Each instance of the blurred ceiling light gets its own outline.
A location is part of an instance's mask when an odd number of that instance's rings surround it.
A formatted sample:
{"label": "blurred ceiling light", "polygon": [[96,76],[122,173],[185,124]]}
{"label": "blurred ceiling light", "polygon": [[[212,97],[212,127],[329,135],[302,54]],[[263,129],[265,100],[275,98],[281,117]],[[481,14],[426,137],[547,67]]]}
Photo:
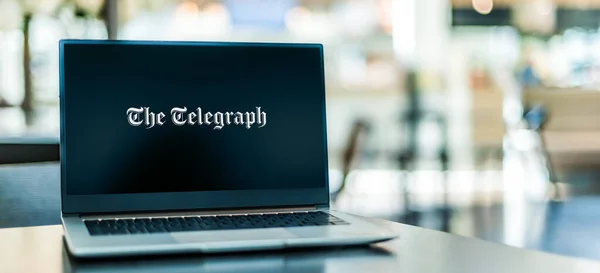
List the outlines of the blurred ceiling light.
{"label": "blurred ceiling light", "polygon": [[493,0],[472,0],[472,5],[475,10],[479,13],[485,15],[489,14],[493,9],[494,4]]}
{"label": "blurred ceiling light", "polygon": [[177,6],[176,10],[176,14],[179,15],[183,15],[198,14],[200,11],[198,4],[193,1],[184,1]]}
{"label": "blurred ceiling light", "polygon": [[300,33],[307,29],[311,29],[312,27],[310,23],[312,15],[312,12],[307,8],[303,6],[297,6],[290,9],[285,15],[285,24],[288,30],[293,33]]}
{"label": "blurred ceiling light", "polygon": [[305,7],[301,6],[298,6],[291,9],[287,12],[285,16],[286,24],[293,24],[300,21],[310,18],[311,14],[311,11]]}
{"label": "blurred ceiling light", "polygon": [[223,14],[227,12],[227,10],[223,4],[217,3],[211,3],[203,7],[202,11],[207,13],[214,14]]}
{"label": "blurred ceiling light", "polygon": [[303,17],[307,17],[311,15],[311,11],[307,8],[303,6],[298,6],[291,9],[290,10],[287,14],[287,16],[295,16],[303,18]]}
{"label": "blurred ceiling light", "polygon": [[392,34],[393,32],[393,16],[392,12],[393,0],[381,0],[379,3],[380,20],[380,24],[384,32],[388,34]]}

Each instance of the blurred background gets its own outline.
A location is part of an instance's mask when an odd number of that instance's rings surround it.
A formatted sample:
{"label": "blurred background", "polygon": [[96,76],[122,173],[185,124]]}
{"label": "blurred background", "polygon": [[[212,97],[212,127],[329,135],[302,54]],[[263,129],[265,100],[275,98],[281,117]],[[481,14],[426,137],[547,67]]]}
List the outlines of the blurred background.
{"label": "blurred background", "polygon": [[[186,0],[0,0],[0,163],[16,158],[30,158],[23,162],[58,160],[57,150],[29,149],[33,145],[57,145],[59,130],[58,101],[58,40],[64,38],[154,40],[316,42],[325,45],[331,194],[335,208],[353,213],[382,218],[525,248],[600,260],[600,0]],[[198,65],[198,71],[212,69]]]}

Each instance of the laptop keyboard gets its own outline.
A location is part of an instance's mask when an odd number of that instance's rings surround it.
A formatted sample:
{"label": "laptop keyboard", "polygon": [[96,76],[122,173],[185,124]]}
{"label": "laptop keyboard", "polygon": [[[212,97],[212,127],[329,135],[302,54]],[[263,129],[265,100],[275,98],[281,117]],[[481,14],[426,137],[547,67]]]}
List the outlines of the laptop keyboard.
{"label": "laptop keyboard", "polygon": [[235,215],[196,216],[174,217],[148,218],[133,218],[94,220],[83,220],[92,236],[136,234],[161,233],[220,230],[252,229],[261,228],[295,227],[310,226],[341,225],[346,225],[348,223],[336,217],[321,211],[310,211],[306,212],[301,212],[258,214]]}

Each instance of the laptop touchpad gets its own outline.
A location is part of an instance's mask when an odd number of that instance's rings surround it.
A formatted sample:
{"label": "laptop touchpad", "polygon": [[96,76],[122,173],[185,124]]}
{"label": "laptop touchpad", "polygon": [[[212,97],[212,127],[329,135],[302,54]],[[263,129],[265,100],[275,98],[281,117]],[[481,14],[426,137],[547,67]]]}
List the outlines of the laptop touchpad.
{"label": "laptop touchpad", "polygon": [[188,232],[176,233],[171,233],[171,235],[178,243],[205,243],[225,241],[237,241],[260,240],[276,240],[297,238],[299,237],[283,228],[270,228],[268,229],[253,229],[237,230],[215,231]]}

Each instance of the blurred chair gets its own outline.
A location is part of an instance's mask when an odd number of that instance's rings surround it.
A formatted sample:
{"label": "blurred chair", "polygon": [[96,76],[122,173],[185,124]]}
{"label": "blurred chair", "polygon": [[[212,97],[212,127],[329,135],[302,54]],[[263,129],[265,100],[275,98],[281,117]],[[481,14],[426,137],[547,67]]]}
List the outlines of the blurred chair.
{"label": "blurred chair", "polygon": [[439,150],[437,154],[441,167],[439,168],[443,171],[447,170],[448,166],[447,124],[445,114],[437,109],[424,109],[421,104],[420,92],[418,88],[417,75],[415,72],[409,72],[407,76],[406,88],[408,96],[408,101],[405,112],[400,115],[400,122],[403,132],[406,136],[406,140],[398,157],[398,161],[400,165],[400,169],[410,170],[416,167],[415,164],[419,156],[419,126],[426,122],[433,122],[439,128],[440,138],[442,143],[439,143]]}
{"label": "blurred chair", "polygon": [[347,178],[350,172],[355,164],[359,160],[360,153],[360,149],[362,146],[366,135],[370,129],[370,123],[362,118],[355,120],[349,133],[346,145],[342,154],[342,182],[340,186],[337,190],[332,193],[332,199],[335,200],[339,194],[343,192],[346,186],[347,182]]}
{"label": "blurred chair", "polygon": [[[440,214],[441,224],[440,230],[445,231],[449,231],[449,222],[451,215],[451,211],[448,202],[447,172],[449,165],[449,157],[447,137],[447,121],[444,113],[435,109],[424,109],[421,104],[420,98],[421,94],[418,84],[418,76],[416,72],[410,71],[407,75],[406,89],[408,93],[408,103],[406,106],[406,110],[400,117],[401,126],[406,139],[398,157],[398,163],[401,170],[413,171],[417,169],[417,164],[420,156],[419,147],[419,126],[427,122],[432,122],[438,127],[441,141],[438,146],[437,156],[436,160],[440,163],[439,169],[444,175],[443,203],[440,209],[434,211]],[[403,200],[405,211],[400,220],[403,223],[414,225],[419,225],[422,212],[414,210],[411,201],[410,191],[404,190]]]}
{"label": "blurred chair", "polygon": [[528,129],[534,131],[538,136],[539,144],[546,169],[548,173],[548,182],[553,186],[554,190],[554,194],[553,198],[560,198],[562,194],[558,184],[559,182],[555,172],[555,168],[546,143],[544,136],[544,127],[548,121],[548,116],[547,109],[542,105],[535,105],[525,111],[524,119],[527,125]]}
{"label": "blurred chair", "polygon": [[[527,123],[527,127],[538,135],[539,145],[548,174],[548,181],[552,187],[553,191],[549,194],[549,199],[544,208],[544,228],[537,243],[536,248],[543,251],[557,252],[563,254],[584,256],[587,254],[579,253],[575,254],[574,252],[581,251],[582,247],[589,244],[589,240],[596,239],[581,237],[573,238],[571,235],[578,232],[585,234],[591,234],[596,229],[590,228],[588,232],[585,227],[592,227],[596,226],[598,222],[598,218],[593,216],[597,214],[595,209],[600,203],[600,199],[596,196],[569,196],[558,177],[556,173],[556,169],[553,159],[561,154],[552,156],[545,136],[548,134],[547,129],[548,124],[552,124],[554,117],[558,114],[565,114],[561,111],[557,111],[551,115],[545,105],[536,100],[536,104],[525,109],[524,119]],[[582,141],[576,138],[571,141]],[[568,196],[570,202],[565,202]],[[565,118],[565,116],[558,116],[558,118]],[[552,131],[548,131],[551,135]]]}
{"label": "blurred chair", "polygon": [[542,89],[526,89],[523,95],[523,105],[542,105],[549,118],[538,131],[544,143],[548,158],[552,158],[553,170],[596,170],[600,165],[600,92],[596,91],[583,90],[575,88],[546,88]]}

